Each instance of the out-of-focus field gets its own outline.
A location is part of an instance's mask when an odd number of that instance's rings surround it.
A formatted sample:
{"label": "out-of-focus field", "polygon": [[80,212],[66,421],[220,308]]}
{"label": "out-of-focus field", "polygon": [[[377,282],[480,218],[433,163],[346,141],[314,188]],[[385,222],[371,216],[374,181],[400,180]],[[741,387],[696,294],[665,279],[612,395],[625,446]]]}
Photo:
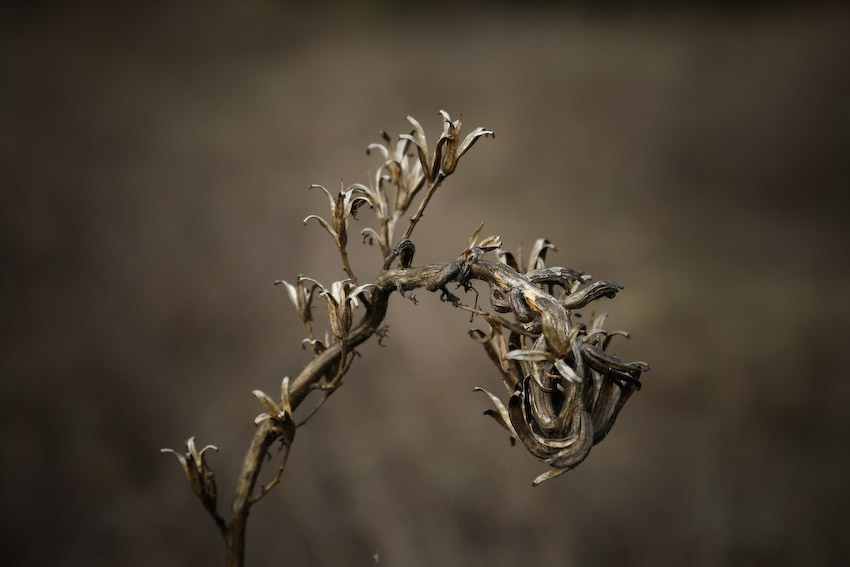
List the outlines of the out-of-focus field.
{"label": "out-of-focus field", "polygon": [[[836,565],[850,562],[848,319],[848,158],[850,154],[850,12],[836,7],[646,10],[623,13],[549,9],[410,7],[344,4],[308,12],[277,2],[227,8],[195,5],[8,6],[0,19],[0,246],[2,563],[6,565],[220,565],[223,544],[172,458],[158,455],[160,447],[179,447],[188,435],[221,448],[213,458],[224,508],[260,407],[250,390],[276,391],[283,376],[296,374],[309,357],[299,346],[305,331],[275,279],[310,275],[328,283],[343,276],[328,235],[302,218],[326,213],[327,199],[308,185],[365,182],[378,163],[363,151],[381,129],[406,133],[411,113],[436,141],[440,108],[496,131],[496,139],[479,141],[438,194],[415,234],[418,264],[452,259],[481,220],[510,247],[546,235],[560,250],[549,259],[625,285],[618,299],[601,303],[612,326],[633,332],[616,354],[653,365],[607,440],[575,471],[533,490],[529,481],[546,469],[482,414],[490,402],[472,387],[501,391],[494,367],[465,331],[480,324],[421,290],[418,306],[398,298],[391,304],[387,348],[366,344],[341,389],[298,435],[282,484],[250,515],[248,564],[330,565],[396,566],[621,565]],[[377,253],[351,239],[361,279],[374,275]],[[368,210],[353,227],[369,226]]]}

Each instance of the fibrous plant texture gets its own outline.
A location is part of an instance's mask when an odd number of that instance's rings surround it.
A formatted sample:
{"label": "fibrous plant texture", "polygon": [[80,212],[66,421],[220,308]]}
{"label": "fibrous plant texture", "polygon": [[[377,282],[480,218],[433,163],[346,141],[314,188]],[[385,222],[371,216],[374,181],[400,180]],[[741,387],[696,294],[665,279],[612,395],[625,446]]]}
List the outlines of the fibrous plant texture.
{"label": "fibrous plant texture", "polygon": [[[472,312],[486,328],[469,330],[470,337],[479,342],[496,365],[507,392],[507,403],[485,389],[496,409],[485,411],[549,468],[533,481],[534,486],[576,467],[610,431],[623,405],[640,385],[640,375],[649,368],[644,362],[623,362],[607,352],[613,336],[627,333],[605,331],[606,313],[583,317],[580,310],[602,298],[613,298],[623,287],[611,281],[591,281],[591,276],[566,267],[547,267],[544,260],[553,246],[546,238],[537,240],[526,258],[503,250],[500,236],[479,237],[484,224],[475,229],[459,256],[445,263],[415,266],[413,232],[433,194],[455,170],[461,157],[482,137],[493,137],[493,131],[478,127],[463,137],[460,123],[442,110],[443,132],[433,147],[429,146],[422,126],[410,116],[413,131],[394,140],[382,131],[382,142],[370,145],[367,151],[382,161],[370,184],[354,184],[334,194],[321,186],[312,186],[328,195],[329,216],[308,215],[304,222],[315,220],[335,241],[346,278],[327,285],[300,274],[292,283],[280,280],[308,333],[303,345],[313,351],[313,358],[295,378],[283,377],[279,397],[254,390],[265,411],[256,417],[256,432],[245,456],[228,517],[218,514],[216,477],[204,457],[209,445],[199,451],[190,437],[185,455],[166,449],[176,455],[193,490],[214,520],[226,542],[227,566],[243,565],[246,523],[250,508],[280,481],[297,430],[315,413],[341,384],[364,340],[385,335],[384,320],[391,295],[423,288],[456,307]],[[374,213],[376,225],[361,232],[364,241],[377,246],[382,258],[382,269],[370,283],[360,282],[348,259],[349,219],[366,207]],[[488,286],[490,310],[464,304],[456,293],[471,292],[476,281]],[[274,445],[278,445],[277,471],[268,483],[257,488],[258,476]],[[329,319],[323,335],[314,328],[313,302],[322,297]],[[315,391],[317,402],[299,422],[294,411]]]}

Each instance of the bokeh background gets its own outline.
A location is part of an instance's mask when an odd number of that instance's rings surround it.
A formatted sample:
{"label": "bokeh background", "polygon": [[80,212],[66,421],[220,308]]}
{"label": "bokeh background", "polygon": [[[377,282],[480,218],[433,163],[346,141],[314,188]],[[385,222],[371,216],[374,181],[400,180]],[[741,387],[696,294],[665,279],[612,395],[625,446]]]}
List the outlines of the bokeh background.
{"label": "bokeh background", "polygon": [[[289,2],[241,3],[18,3],[2,7],[0,88],[2,427],[0,553],[3,565],[221,565],[223,543],[164,447],[180,447],[188,435],[221,448],[211,459],[218,472],[222,506],[228,505],[236,471],[261,409],[250,390],[274,391],[309,360],[299,344],[304,332],[283,291],[271,282],[304,273],[330,283],[343,275],[328,236],[302,218],[326,211],[326,198],[308,185],[365,182],[378,163],[363,152],[381,130],[406,133],[408,113],[418,118],[434,141],[440,130],[439,108],[496,131],[496,139],[479,141],[436,197],[416,232],[417,264],[455,257],[480,221],[510,247],[545,235],[560,248],[551,260],[626,285],[618,299],[598,305],[610,313],[609,325],[633,332],[615,351],[626,360],[647,360],[653,366],[610,435],[576,471],[533,490],[529,481],[545,469],[482,413],[490,404],[473,386],[499,391],[498,374],[466,331],[481,324],[420,291],[418,306],[397,298],[391,305],[386,349],[370,342],[329,403],[299,432],[282,485],[252,511],[248,537],[248,564],[379,565],[836,565],[850,562],[848,420],[848,158],[850,151],[850,10],[831,4],[620,3],[603,11],[587,3],[488,4],[341,2],[305,8]],[[364,280],[375,273],[377,252],[353,241],[355,268]],[[368,212],[353,228],[369,226]]]}

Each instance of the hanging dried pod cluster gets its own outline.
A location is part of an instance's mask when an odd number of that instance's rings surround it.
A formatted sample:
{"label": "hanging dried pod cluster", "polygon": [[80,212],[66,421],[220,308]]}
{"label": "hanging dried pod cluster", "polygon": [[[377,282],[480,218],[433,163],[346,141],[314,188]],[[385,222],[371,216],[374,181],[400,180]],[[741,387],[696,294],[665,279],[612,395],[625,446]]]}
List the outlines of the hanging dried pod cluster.
{"label": "hanging dried pod cluster", "polygon": [[[321,185],[310,186],[327,194],[329,215],[308,215],[303,222],[315,220],[332,238],[338,250],[345,277],[328,285],[300,274],[292,283],[279,279],[308,334],[302,344],[313,352],[312,360],[293,378],[283,378],[279,400],[257,389],[253,392],[266,411],[256,417],[256,432],[244,459],[228,520],[217,513],[215,475],[204,458],[204,450],[196,451],[193,438],[189,439],[185,456],[166,449],[177,456],[192,487],[226,539],[227,565],[243,565],[245,527],[250,507],[279,482],[296,432],[341,384],[357,354],[356,347],[372,337],[383,338],[387,332],[383,324],[391,294],[420,288],[439,293],[441,298],[484,319],[490,329],[471,331],[497,365],[510,397],[506,405],[488,392],[497,409],[488,412],[533,454],[553,467],[535,480],[535,485],[575,467],[610,430],[623,404],[640,385],[640,374],[649,368],[645,363],[624,363],[607,352],[613,334],[603,330],[605,315],[591,316],[589,327],[577,311],[601,297],[613,297],[622,287],[610,281],[589,282],[591,277],[571,269],[545,266],[546,252],[554,247],[546,240],[537,240],[527,263],[502,249],[499,236],[478,239],[484,224],[477,228],[458,257],[446,263],[416,266],[412,234],[431,198],[446,178],[455,171],[462,156],[482,137],[493,137],[493,132],[479,126],[463,137],[460,122],[440,110],[444,129],[433,148],[429,146],[421,124],[409,116],[413,130],[394,139],[382,131],[382,142],[370,145],[366,152],[382,160],[368,185],[356,183],[333,193]],[[381,272],[369,283],[360,283],[348,259],[349,219],[368,207],[378,223],[361,231],[364,242],[377,246],[382,258]],[[466,305],[452,291],[471,291],[474,279],[488,284],[491,312]],[[270,482],[257,488],[259,474],[275,443],[279,442],[279,468]],[[324,297],[328,320],[323,333],[316,333],[313,300]],[[294,413],[312,392],[319,392],[319,399],[308,415],[298,422]],[[407,222],[405,230],[398,236],[399,223]],[[484,257],[496,255],[497,262]]]}
{"label": "hanging dried pod cluster", "polygon": [[606,351],[615,335],[629,336],[624,331],[608,332],[603,328],[607,313],[591,317],[590,325],[585,324],[577,310],[602,297],[613,298],[622,287],[611,281],[590,282],[590,276],[568,268],[546,267],[544,263],[546,252],[553,247],[546,239],[536,241],[527,265],[523,266],[512,254],[497,250],[503,269],[489,269],[490,301],[494,312],[513,316],[514,323],[499,316],[488,315],[489,332],[475,330],[470,333],[485,349],[498,368],[510,397],[506,407],[497,396],[481,388],[492,400],[497,409],[486,412],[523,443],[529,452],[553,468],[534,479],[534,485],[563,474],[583,461],[593,445],[603,440],[612,427],[622,407],[634,391],[640,388],[640,375],[650,368],[643,362],[624,363]]}

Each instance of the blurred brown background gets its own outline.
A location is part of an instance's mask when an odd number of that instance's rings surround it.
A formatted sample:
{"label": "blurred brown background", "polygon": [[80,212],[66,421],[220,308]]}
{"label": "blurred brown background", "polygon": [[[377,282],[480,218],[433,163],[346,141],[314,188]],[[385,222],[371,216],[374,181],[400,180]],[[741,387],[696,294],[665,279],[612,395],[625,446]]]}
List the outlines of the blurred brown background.
{"label": "blurred brown background", "polygon": [[[545,469],[481,413],[490,403],[473,386],[502,391],[485,351],[466,337],[469,319],[422,290],[418,307],[397,298],[391,306],[388,348],[367,344],[341,389],[298,436],[282,485],[254,509],[249,525],[248,564],[339,565],[385,566],[630,565],[835,565],[850,562],[848,375],[847,159],[850,148],[850,11],[829,4],[729,7],[712,4],[626,3],[616,10],[591,10],[587,4],[475,5],[341,2],[307,10],[283,2],[197,3],[18,4],[2,8],[0,89],[2,308],[2,565],[217,565],[223,560],[220,537],[162,446],[179,448],[189,434],[216,446],[222,506],[229,505],[231,485],[260,408],[250,391],[273,391],[309,359],[299,345],[304,330],[275,279],[307,274],[328,282],[343,276],[328,236],[302,218],[326,210],[326,198],[306,187],[366,181],[378,163],[363,152],[381,129],[404,133],[411,113],[436,141],[439,108],[496,131],[497,139],[479,141],[438,195],[415,233],[418,264],[454,258],[480,220],[511,247],[545,235],[560,247],[552,260],[625,285],[625,292],[605,304],[611,326],[633,332],[615,351],[626,360],[648,360],[653,366],[607,440],[576,471],[533,490],[529,481]],[[376,252],[352,241],[361,279],[374,274]]]}

